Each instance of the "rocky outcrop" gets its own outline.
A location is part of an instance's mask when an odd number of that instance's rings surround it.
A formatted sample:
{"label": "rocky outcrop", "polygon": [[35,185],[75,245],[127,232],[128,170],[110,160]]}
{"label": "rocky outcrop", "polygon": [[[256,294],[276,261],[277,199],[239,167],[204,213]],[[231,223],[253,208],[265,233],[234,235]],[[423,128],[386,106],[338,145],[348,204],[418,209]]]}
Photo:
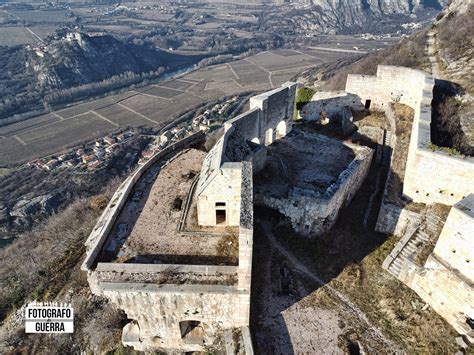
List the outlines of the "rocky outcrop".
{"label": "rocky outcrop", "polygon": [[60,193],[52,193],[34,197],[34,193],[23,196],[24,197],[14,205],[9,214],[15,224],[20,225],[27,226],[31,224],[32,220],[36,215],[41,214],[50,214],[55,212],[60,202]]}
{"label": "rocky outcrop", "polygon": [[[274,15],[264,20],[273,26],[284,25],[288,26],[289,30],[299,28],[315,33],[347,33],[362,32],[383,33],[403,30],[402,24],[432,19],[447,4],[448,0],[321,0],[311,0],[310,5],[304,0],[292,0],[291,2],[303,5],[286,18],[280,18],[277,10]],[[281,3],[281,0],[272,0],[267,2]]]}
{"label": "rocky outcrop", "polygon": [[36,72],[39,85],[48,88],[62,88],[80,85],[103,80],[125,73],[140,73],[160,70],[164,71],[165,67],[169,66],[172,55],[158,49],[125,43],[109,35],[91,36],[80,33],[69,33],[66,37],[52,41],[46,46],[43,56],[31,55],[29,64]]}

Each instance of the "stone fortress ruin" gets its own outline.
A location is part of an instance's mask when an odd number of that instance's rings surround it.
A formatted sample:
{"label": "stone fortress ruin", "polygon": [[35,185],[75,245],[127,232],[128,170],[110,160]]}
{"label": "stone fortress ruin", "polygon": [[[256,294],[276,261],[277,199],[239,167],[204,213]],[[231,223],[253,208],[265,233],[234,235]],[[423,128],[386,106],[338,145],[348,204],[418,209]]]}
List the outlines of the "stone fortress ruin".
{"label": "stone fortress ruin", "polygon": [[225,123],[223,135],[207,154],[196,147],[205,138],[202,132],[189,136],[159,152],[125,180],[114,195],[87,241],[87,255],[82,267],[88,274],[88,281],[93,292],[108,298],[126,313],[130,321],[123,329],[122,342],[138,350],[193,351],[208,351],[225,348],[227,352],[253,353],[249,326],[253,239],[253,205],[269,207],[287,218],[293,229],[301,234],[314,236],[325,232],[333,226],[341,209],[348,204],[365,179],[373,160],[390,162],[390,153],[396,145],[392,102],[402,103],[414,109],[414,116],[402,193],[408,200],[429,204],[435,202],[453,206],[434,249],[422,267],[412,262],[419,249],[413,238],[423,238],[423,217],[383,198],[376,229],[381,232],[397,234],[402,237],[383,265],[388,271],[412,288],[461,333],[471,338],[474,313],[472,302],[473,270],[472,230],[474,202],[470,182],[474,180],[474,164],[470,158],[454,157],[428,150],[433,78],[423,72],[400,67],[378,66],[377,76],[349,75],[345,92],[317,92],[301,112],[303,121],[333,121],[339,124],[343,135],[348,136],[355,131],[354,110],[374,108],[385,112],[392,127],[385,131],[365,129],[365,133],[381,144],[376,150],[307,130],[294,119],[296,83],[285,83],[279,88],[250,98],[250,109]]}
{"label": "stone fortress ruin", "polygon": [[[400,103],[413,109],[413,121],[404,171],[390,171],[376,227],[381,232],[402,237],[384,262],[383,267],[411,288],[470,342],[474,342],[474,268],[473,264],[474,252],[473,244],[474,228],[473,212],[474,208],[474,158],[449,154],[442,150],[433,150],[431,142],[432,101],[435,79],[422,71],[401,67],[379,65],[375,76],[348,74],[345,91],[316,93],[304,109],[303,118],[309,120],[318,120],[327,118],[338,121],[343,131],[353,124],[353,118],[348,112],[352,109],[370,108],[384,112],[391,125],[385,132],[367,130],[363,132],[382,144],[381,150],[377,149],[376,156],[385,155],[384,145],[392,157],[386,164],[394,165],[392,152],[396,146],[396,125],[393,104]],[[401,197],[409,205],[425,205],[440,204],[452,207],[445,222],[435,215],[414,210],[393,202],[388,196],[391,181],[397,179],[402,181]],[[432,251],[429,247],[430,243],[435,245]]]}
{"label": "stone fortress ruin", "polygon": [[[225,123],[223,135],[207,154],[191,147],[203,139],[204,133],[196,133],[161,151],[142,166],[119,187],[87,241],[87,255],[82,267],[87,272],[90,286],[94,293],[107,297],[126,313],[130,321],[123,329],[122,342],[139,350],[206,351],[223,339],[226,348],[238,348],[247,353],[253,353],[249,330],[250,293],[253,235],[254,176],[261,183],[258,188],[259,203],[278,209],[291,220],[296,230],[317,233],[330,227],[342,206],[347,203],[360,185],[370,164],[372,149],[350,145],[326,137],[298,130],[292,131],[294,112],[296,83],[286,83],[282,87],[250,98],[250,110]],[[267,180],[259,175],[268,164],[272,165],[277,158],[280,163],[279,170],[301,169],[298,174],[283,175],[289,181]],[[336,162],[314,153],[323,145],[331,146],[336,154],[344,154],[345,158]],[[314,166],[295,167],[291,153],[304,154]],[[264,197],[271,190],[279,193]]]}

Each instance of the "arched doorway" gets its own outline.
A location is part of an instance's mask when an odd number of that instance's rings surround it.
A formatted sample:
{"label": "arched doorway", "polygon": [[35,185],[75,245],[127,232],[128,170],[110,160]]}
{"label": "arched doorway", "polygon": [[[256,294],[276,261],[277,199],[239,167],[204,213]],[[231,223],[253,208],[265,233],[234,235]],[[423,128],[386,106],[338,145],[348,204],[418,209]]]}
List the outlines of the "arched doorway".
{"label": "arched doorway", "polygon": [[192,320],[183,321],[179,322],[181,337],[186,344],[204,344],[204,330],[202,325],[200,321]]}
{"label": "arched doorway", "polygon": [[286,136],[287,132],[287,126],[286,121],[282,120],[283,121],[280,121],[276,127],[276,139],[280,139]]}
{"label": "arched doorway", "polygon": [[274,132],[272,128],[269,128],[265,133],[265,145],[269,145],[273,143],[274,138],[273,136]]}

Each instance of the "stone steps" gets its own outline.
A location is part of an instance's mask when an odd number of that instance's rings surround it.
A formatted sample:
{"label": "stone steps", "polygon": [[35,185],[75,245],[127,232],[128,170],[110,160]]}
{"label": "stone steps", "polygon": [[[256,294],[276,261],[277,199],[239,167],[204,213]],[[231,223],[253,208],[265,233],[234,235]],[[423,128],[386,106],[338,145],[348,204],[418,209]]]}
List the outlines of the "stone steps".
{"label": "stone steps", "polygon": [[430,239],[430,235],[424,231],[419,228],[412,236],[410,239],[403,247],[388,267],[387,270],[389,273],[398,278],[400,274],[402,268],[406,260],[413,255],[427,243]]}

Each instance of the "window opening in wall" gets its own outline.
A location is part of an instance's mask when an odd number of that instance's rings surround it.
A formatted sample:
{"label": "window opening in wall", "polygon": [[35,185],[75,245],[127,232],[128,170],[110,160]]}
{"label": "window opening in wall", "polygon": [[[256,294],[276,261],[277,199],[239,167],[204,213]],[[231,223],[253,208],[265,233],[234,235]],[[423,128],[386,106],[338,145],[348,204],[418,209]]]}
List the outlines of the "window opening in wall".
{"label": "window opening in wall", "polygon": [[371,100],[366,100],[365,103],[365,109],[370,109],[371,104]]}
{"label": "window opening in wall", "polygon": [[468,318],[467,317],[466,322],[469,326],[472,329],[470,330],[474,330],[474,319],[470,318]]}
{"label": "window opening in wall", "polygon": [[224,202],[216,202],[215,205],[215,207],[225,207],[226,205],[226,203]]}
{"label": "window opening in wall", "polygon": [[216,224],[219,225],[225,225],[226,223],[226,210],[222,210],[218,209],[216,211]]}
{"label": "window opening in wall", "polygon": [[183,321],[179,323],[180,330],[181,334],[181,338],[183,339],[185,343],[190,344],[204,344],[204,331],[200,321],[188,320],[190,321]]}

